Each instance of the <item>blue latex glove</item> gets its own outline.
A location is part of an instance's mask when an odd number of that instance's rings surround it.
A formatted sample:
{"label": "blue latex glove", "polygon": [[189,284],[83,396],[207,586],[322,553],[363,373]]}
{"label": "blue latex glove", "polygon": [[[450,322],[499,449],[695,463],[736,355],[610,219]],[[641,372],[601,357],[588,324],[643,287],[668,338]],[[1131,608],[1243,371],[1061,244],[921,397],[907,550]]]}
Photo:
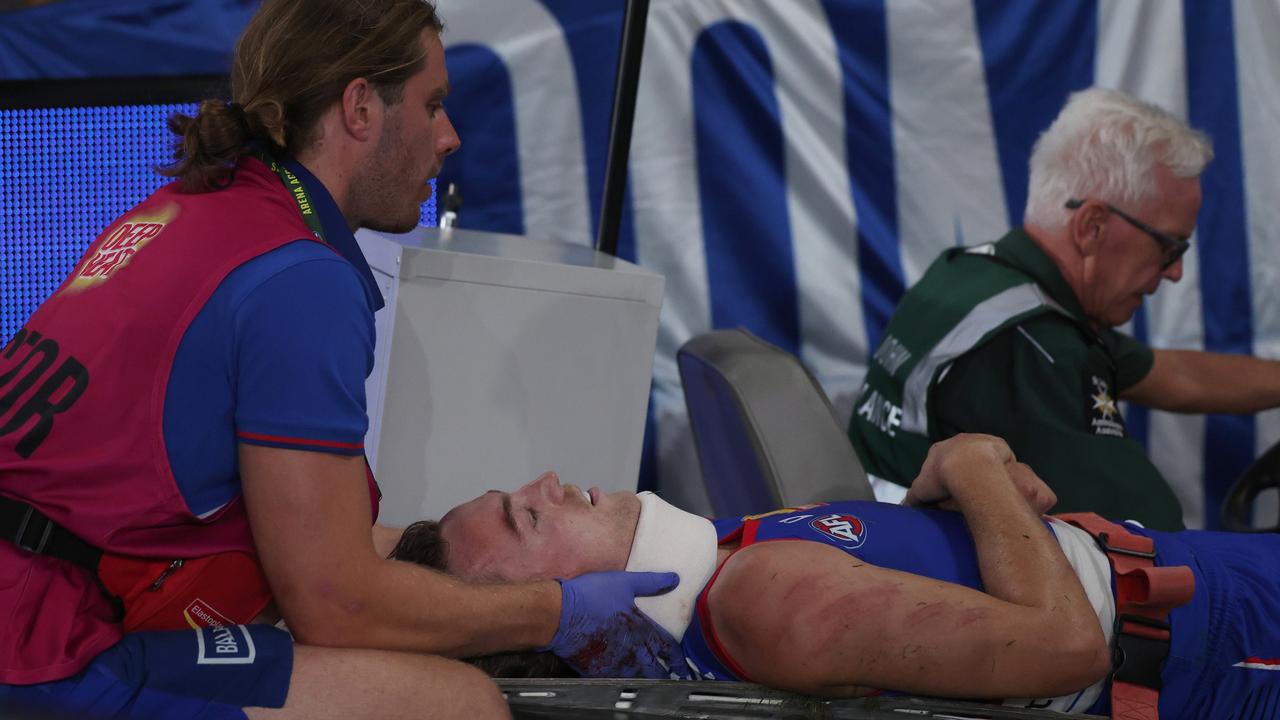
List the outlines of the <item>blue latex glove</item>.
{"label": "blue latex glove", "polygon": [[570,580],[559,580],[562,591],[562,606],[559,626],[551,644],[545,648],[563,659],[583,677],[630,677],[687,679],[690,675],[679,643],[635,606],[634,597],[662,594],[672,589],[680,582],[676,573],[603,572],[584,575]]}

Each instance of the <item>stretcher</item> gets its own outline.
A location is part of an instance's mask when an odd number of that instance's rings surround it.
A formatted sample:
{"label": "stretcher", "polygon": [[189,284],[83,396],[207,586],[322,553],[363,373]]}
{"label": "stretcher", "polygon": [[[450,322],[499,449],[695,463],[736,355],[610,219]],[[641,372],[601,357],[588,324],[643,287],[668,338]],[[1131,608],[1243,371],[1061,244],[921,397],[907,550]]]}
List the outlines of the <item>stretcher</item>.
{"label": "stretcher", "polygon": [[720,720],[1046,720],[1069,717],[1105,720],[1099,716],[1071,715],[1042,710],[1010,708],[974,702],[898,696],[885,696],[836,700],[812,698],[747,683],[648,680],[589,679],[501,679],[497,681],[516,719],[610,720],[681,719]]}

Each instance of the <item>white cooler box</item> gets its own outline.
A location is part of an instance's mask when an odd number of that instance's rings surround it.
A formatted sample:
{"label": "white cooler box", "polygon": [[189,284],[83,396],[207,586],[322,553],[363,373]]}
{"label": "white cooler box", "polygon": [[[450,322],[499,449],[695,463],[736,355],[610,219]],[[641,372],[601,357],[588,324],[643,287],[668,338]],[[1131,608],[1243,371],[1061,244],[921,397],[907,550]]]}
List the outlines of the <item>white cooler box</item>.
{"label": "white cooler box", "polygon": [[366,385],[370,427],[365,441],[368,456],[384,495],[380,520],[393,526],[443,515],[448,509],[489,489],[514,490],[547,470],[557,471],[563,482],[612,491],[636,488],[664,278],[584,246],[548,243],[517,236],[452,229],[420,228],[403,236],[361,231],[356,235],[386,300],[386,307],[377,314],[376,366]]}

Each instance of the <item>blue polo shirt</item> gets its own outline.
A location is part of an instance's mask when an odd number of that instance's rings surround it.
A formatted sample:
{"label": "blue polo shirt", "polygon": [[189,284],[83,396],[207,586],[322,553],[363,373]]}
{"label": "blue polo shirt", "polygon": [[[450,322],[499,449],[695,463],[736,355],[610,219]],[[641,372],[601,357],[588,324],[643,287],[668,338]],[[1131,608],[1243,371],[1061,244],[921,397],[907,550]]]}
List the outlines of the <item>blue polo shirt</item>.
{"label": "blue polo shirt", "polygon": [[284,162],[301,179],[317,209],[328,247],[304,238],[249,261],[227,276],[189,326],[178,348],[169,379],[164,408],[164,432],[167,454],[179,490],[194,515],[208,516],[240,495],[237,443],[352,455],[364,454],[363,439],[368,426],[364,382],[373,367],[375,337],[374,312],[384,304],[370,270],[342,214],[323,184],[299,162]]}

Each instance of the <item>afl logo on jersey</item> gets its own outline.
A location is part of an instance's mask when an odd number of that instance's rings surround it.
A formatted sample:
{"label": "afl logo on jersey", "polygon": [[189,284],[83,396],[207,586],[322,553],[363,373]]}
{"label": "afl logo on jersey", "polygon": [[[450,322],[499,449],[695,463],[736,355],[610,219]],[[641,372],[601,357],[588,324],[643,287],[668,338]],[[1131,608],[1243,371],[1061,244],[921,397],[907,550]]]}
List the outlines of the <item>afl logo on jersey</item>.
{"label": "afl logo on jersey", "polygon": [[862,521],[854,516],[846,514],[829,514],[815,518],[810,523],[810,527],[842,547],[849,549],[858,548],[864,544],[866,537],[866,529]]}

